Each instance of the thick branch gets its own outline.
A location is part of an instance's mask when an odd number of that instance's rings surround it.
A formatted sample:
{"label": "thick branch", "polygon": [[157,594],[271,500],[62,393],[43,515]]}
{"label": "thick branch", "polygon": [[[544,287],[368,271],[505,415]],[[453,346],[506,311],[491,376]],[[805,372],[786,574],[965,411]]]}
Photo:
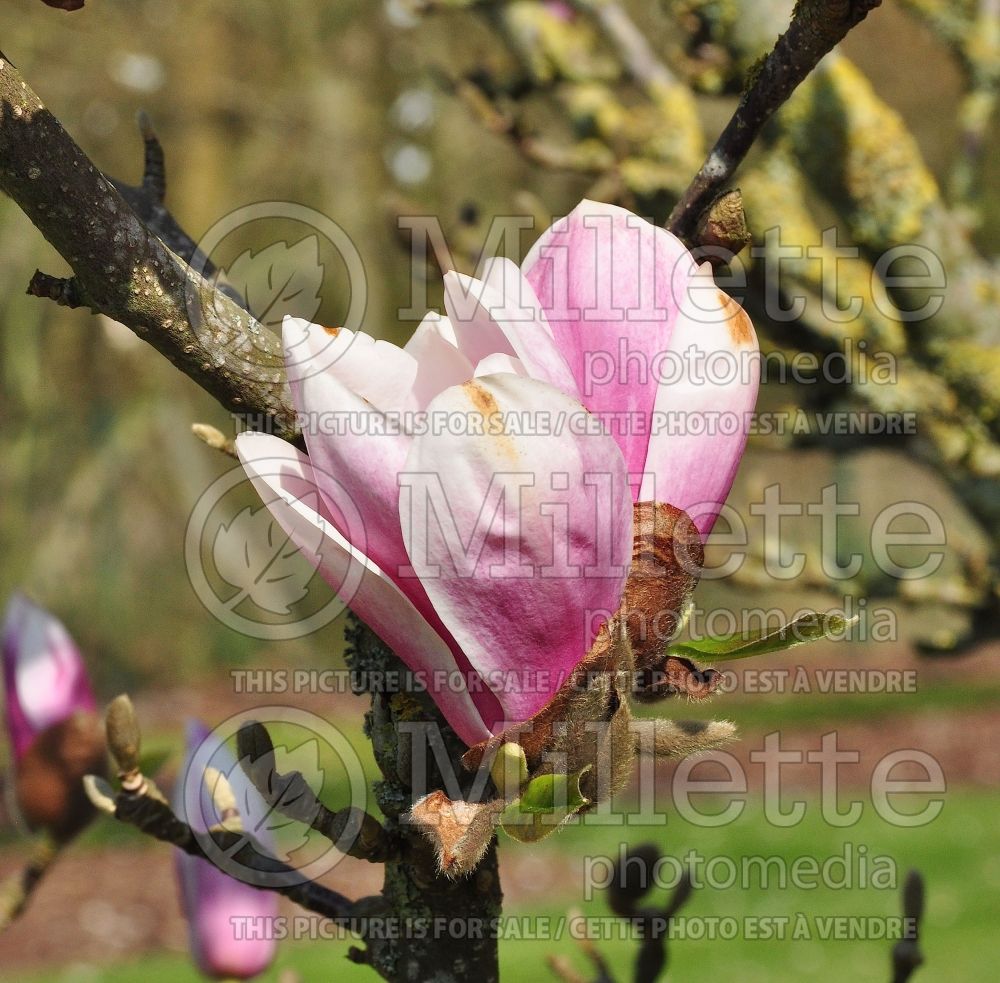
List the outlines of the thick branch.
{"label": "thick branch", "polygon": [[[284,438],[295,438],[294,414],[284,376],[280,342],[231,299],[195,272],[151,232],[116,188],[85,155],[6,58],[0,55],[0,189],[10,195],[74,271],[74,280],[88,303],[132,329],[215,397],[230,413],[263,415],[262,424]],[[154,181],[146,187],[152,208],[158,185]]]}
{"label": "thick branch", "polygon": [[[375,797],[385,818],[385,833],[399,846],[387,860],[382,895],[387,909],[415,925],[429,926],[429,932],[366,937],[367,950],[354,950],[351,958],[369,963],[386,980],[416,979],[450,983],[473,980],[477,983],[495,983],[499,979],[497,929],[502,900],[495,844],[491,845],[479,866],[469,876],[453,879],[440,875],[434,850],[417,827],[405,819],[416,797],[446,786],[448,776],[464,784],[462,795],[470,794],[473,776],[461,768],[461,755],[466,749],[400,663],[370,630],[354,622],[349,630],[347,660],[358,686],[371,694],[372,705],[365,723],[383,779],[375,784]],[[454,933],[446,927],[461,922],[467,931]],[[430,748],[436,742],[442,760]]]}
{"label": "thick branch", "polygon": [[667,222],[667,228],[683,239],[692,240],[702,215],[720,191],[729,181],[759,135],[764,125],[824,56],[875,8],[880,5],[881,0],[798,0],[788,30],[778,38],[773,49],[752,74],[739,105],[696,176],[678,202]]}

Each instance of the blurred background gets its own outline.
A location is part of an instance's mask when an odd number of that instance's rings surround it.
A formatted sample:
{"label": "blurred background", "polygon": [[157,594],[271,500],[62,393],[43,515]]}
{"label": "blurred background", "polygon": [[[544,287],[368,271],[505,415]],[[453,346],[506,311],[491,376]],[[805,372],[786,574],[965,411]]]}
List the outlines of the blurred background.
{"label": "blurred background", "polygon": [[[781,288],[808,298],[803,316],[780,324],[766,317],[762,254],[749,265],[746,301],[767,353],[826,355],[852,346],[859,366],[888,351],[896,362],[892,382],[768,381],[759,409],[784,415],[844,410],[916,413],[917,433],[906,437],[828,436],[815,429],[754,435],[730,503],[750,522],[750,557],[734,576],[698,591],[701,607],[784,609],[866,606],[891,627],[881,638],[864,617],[855,637],[753,667],[804,668],[814,683],[805,693],[754,693],[744,684],[709,708],[737,722],[745,739],[733,753],[750,768],[750,806],[736,824],[703,830],[670,815],[662,828],[572,828],[536,850],[503,846],[508,913],[560,913],[582,899],[583,856],[616,853],[618,842],[653,839],[671,854],[830,856],[849,842],[923,871],[928,882],[927,978],[975,977],[999,953],[1000,849],[994,820],[1000,797],[997,546],[1000,541],[1000,340],[1000,183],[995,100],[1000,71],[999,31],[990,4],[905,0],[875,11],[784,107],[738,176],[754,236],[780,226],[784,242],[820,247],[814,258],[789,262]],[[167,155],[167,206],[196,241],[232,212],[255,202],[298,202],[337,222],[365,264],[365,331],[402,343],[416,325],[413,306],[441,306],[439,256],[411,261],[412,216],[437,216],[457,267],[473,271],[493,215],[532,215],[536,228],[503,247],[517,260],[545,225],[587,196],[619,202],[662,222],[731,113],[747,71],[787,23],[790,2],[685,0],[607,5],[530,0],[501,4],[272,0],[89,0],[83,11],[64,14],[33,0],[0,0],[1,48],[95,163],[109,175],[136,185],[143,167],[136,112],[148,111]],[[59,615],[81,647],[103,698],[128,689],[169,772],[177,767],[186,715],[215,723],[256,699],[238,692],[233,670],[342,666],[342,616],[306,637],[274,642],[249,637],[208,612],[192,586],[183,546],[191,511],[232,461],[191,437],[195,420],[233,432],[225,412],[156,353],[110,319],[24,296],[34,269],[64,275],[65,265],[11,201],[0,199],[0,598],[20,589]],[[0,980],[116,980],[192,978],[167,850],[106,822],[96,826],[54,867],[23,918],[0,937]],[[685,940],[671,948],[675,978],[887,978],[888,944],[878,940],[840,942],[813,938],[794,942]],[[811,750],[834,728],[861,759],[838,775],[841,788],[869,804],[858,825],[834,830],[818,816],[819,772],[802,766],[788,785],[814,806],[793,829],[769,827],[758,808],[760,774],[746,757],[775,729],[790,747]],[[786,501],[813,503],[831,482],[861,513],[842,523],[834,552],[866,556],[858,575],[836,584],[822,570],[815,519],[788,522],[781,548],[807,554],[801,576],[776,583],[762,565],[772,549],[748,509],[776,481]],[[872,810],[867,785],[876,761],[903,747],[934,754],[949,780],[944,811],[932,824],[907,830],[886,825]],[[691,914],[897,914],[897,891],[858,884],[841,890],[705,889],[690,903]],[[940,516],[947,534],[944,560],[933,576],[910,582],[887,577],[871,559],[870,522],[883,507],[902,500],[924,503]],[[948,277],[944,305],[932,320],[909,324],[894,310],[920,307],[921,292],[899,288],[846,323],[825,316],[819,299],[872,298],[872,266],[887,248],[915,242],[941,256]],[[278,218],[268,227],[239,228],[211,259],[233,274],[240,256],[281,242],[324,273],[311,318],[328,325],[344,323],[352,285],[331,243]],[[285,944],[269,978],[367,975],[342,959],[347,942]],[[916,693],[821,693],[815,673],[829,667],[917,670]],[[297,701],[343,728],[368,764],[361,699],[316,693]],[[501,947],[506,971],[546,979],[545,955],[573,951],[570,941],[508,940]],[[831,286],[820,279],[821,231],[830,226],[861,249]],[[345,860],[328,880],[353,895],[377,890],[376,871]],[[15,870],[26,843],[11,822],[0,833],[0,875]],[[606,950],[621,958],[631,946],[616,940]],[[617,13],[639,28],[639,47]]]}

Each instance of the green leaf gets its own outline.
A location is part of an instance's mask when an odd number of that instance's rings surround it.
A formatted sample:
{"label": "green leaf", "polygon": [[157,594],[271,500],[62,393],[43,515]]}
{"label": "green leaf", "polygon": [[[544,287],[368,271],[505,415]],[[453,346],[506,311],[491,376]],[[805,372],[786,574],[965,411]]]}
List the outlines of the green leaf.
{"label": "green leaf", "polygon": [[510,803],[501,815],[500,824],[506,833],[519,842],[536,842],[548,836],[570,817],[590,803],[580,790],[580,779],[590,769],[589,765],[580,771],[570,774],[544,774],[532,779],[525,787],[520,798]]}
{"label": "green leaf", "polygon": [[742,659],[786,650],[806,643],[842,635],[849,626],[857,622],[858,616],[848,619],[839,615],[808,612],[778,629],[768,632],[763,630],[744,634],[734,634],[716,638],[682,642],[670,647],[669,654],[675,656],[715,661],[724,661]]}

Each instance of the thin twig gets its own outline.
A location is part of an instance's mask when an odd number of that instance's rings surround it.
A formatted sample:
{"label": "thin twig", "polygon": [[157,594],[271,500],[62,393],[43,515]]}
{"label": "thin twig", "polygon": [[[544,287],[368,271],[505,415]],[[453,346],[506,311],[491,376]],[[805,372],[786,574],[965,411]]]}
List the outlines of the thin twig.
{"label": "thin twig", "polygon": [[893,983],[907,983],[911,976],[923,963],[924,959],[919,944],[919,931],[924,909],[924,886],[921,874],[916,870],[910,870],[907,875],[902,892],[902,907],[905,924],[903,938],[893,946],[892,955]]}
{"label": "thin twig", "polygon": [[[120,821],[128,824],[153,837],[218,866],[213,859],[217,851],[231,863],[248,872],[247,883],[259,889],[276,891],[302,907],[344,925],[348,925],[355,916],[354,902],[343,895],[309,880],[303,880],[298,871],[269,854],[245,833],[217,829],[201,837],[175,815],[167,803],[148,795],[123,792],[114,797],[114,817]],[[206,850],[202,842],[210,837],[215,849]]]}
{"label": "thin twig", "polygon": [[571,0],[572,5],[592,16],[615,47],[626,69],[635,81],[647,88],[666,87],[676,83],[676,78],[670,70],[656,55],[643,33],[636,25],[622,5],[614,0]]}
{"label": "thin twig", "polygon": [[241,872],[241,879],[257,889],[277,891],[305,908],[343,924],[348,924],[356,914],[354,903],[342,895],[303,878],[297,870],[272,856],[244,830],[232,789],[225,777],[218,774],[211,788],[213,803],[220,815],[227,815],[233,824],[216,826],[201,835],[177,816],[155,784],[143,774],[140,765],[142,736],[137,714],[130,698],[123,693],[110,703],[104,715],[108,750],[117,766],[121,789],[116,794],[107,782],[94,776],[84,778],[84,788],[93,805],[103,812],[187,853],[202,858],[232,878],[233,872],[220,865],[217,858],[224,857],[228,866],[235,865]]}
{"label": "thin twig", "polygon": [[764,125],[824,56],[873,9],[880,5],[881,0],[798,0],[788,30],[779,37],[773,49],[753,72],[737,109],[715,144],[701,168],[676,205],[667,221],[667,228],[683,239],[692,241],[702,214],[729,181],[759,135]]}
{"label": "thin twig", "polygon": [[77,308],[83,306],[93,306],[88,300],[80,283],[75,277],[65,278],[52,276],[36,269],[26,291],[28,295],[52,300],[59,305],[71,308]]}
{"label": "thin twig", "polygon": [[398,845],[393,842],[379,823],[362,809],[350,807],[333,812],[321,802],[300,772],[281,773],[277,770],[273,744],[266,728],[260,723],[253,722],[242,725],[237,736],[239,764],[269,807],[280,814],[309,826],[331,841],[342,853],[371,862],[383,863],[398,852]]}
{"label": "thin twig", "polygon": [[27,862],[21,870],[8,877],[0,886],[0,932],[2,932],[20,916],[26,908],[35,889],[59,855],[64,844],[59,843],[47,835],[43,835],[34,846]]}

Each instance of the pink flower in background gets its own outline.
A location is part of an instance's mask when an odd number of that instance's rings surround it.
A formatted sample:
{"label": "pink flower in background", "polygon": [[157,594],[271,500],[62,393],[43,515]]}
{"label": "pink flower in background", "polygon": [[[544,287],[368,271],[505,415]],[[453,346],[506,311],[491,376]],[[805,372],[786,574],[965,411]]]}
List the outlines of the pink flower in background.
{"label": "pink flower in background", "polygon": [[[277,917],[277,896],[271,891],[259,889],[230,876],[207,860],[175,850],[175,864],[183,912],[188,922],[190,944],[193,957],[201,972],[213,979],[250,979],[265,971],[273,961],[276,945],[273,937],[263,938],[260,928],[263,921]],[[204,768],[191,766],[196,756],[223,772],[233,786],[247,828],[267,815],[266,805],[241,772],[233,755],[221,743],[205,751],[204,742],[212,739],[209,730],[200,723],[191,721],[187,729],[187,753],[174,799],[174,811],[198,833],[204,833],[223,818],[217,815],[210,791],[203,782]],[[247,924],[254,925],[256,933],[243,938],[239,928]],[[254,830],[255,838],[267,846],[267,837]]]}
{"label": "pink flower in background", "polygon": [[[309,456],[273,436],[243,434],[236,448],[258,492],[285,530],[353,609],[425,682],[456,733],[471,746],[540,711],[586,654],[604,617],[618,610],[632,552],[632,503],[656,500],[690,511],[701,534],[707,536],[735,475],[757,389],[756,339],[746,314],[720,291],[676,238],[619,208],[586,202],[542,235],[520,270],[508,260],[493,261],[481,281],[452,272],[445,276],[446,317],[429,313],[404,348],[357,333],[286,319],[284,333],[286,365]],[[694,360],[720,352],[729,359],[729,377],[704,381],[682,357],[671,362],[671,382],[653,372],[677,348]],[[738,418],[720,437],[705,437],[704,427],[682,425],[710,412]],[[681,427],[651,435],[654,419],[680,413]],[[468,426],[474,419],[496,422],[477,433]]]}
{"label": "pink flower in background", "polygon": [[18,593],[9,600],[3,628],[2,651],[5,698],[5,719],[13,754],[15,797],[22,817],[31,829],[44,829],[60,840],[71,839],[93,817],[93,808],[82,787],[83,775],[106,773],[105,737],[82,656],[65,628],[55,617]]}
{"label": "pink flower in background", "polygon": [[8,602],[2,638],[6,722],[15,760],[20,760],[41,732],[80,711],[95,712],[96,703],[81,654],[61,622],[21,594],[14,594]]}

